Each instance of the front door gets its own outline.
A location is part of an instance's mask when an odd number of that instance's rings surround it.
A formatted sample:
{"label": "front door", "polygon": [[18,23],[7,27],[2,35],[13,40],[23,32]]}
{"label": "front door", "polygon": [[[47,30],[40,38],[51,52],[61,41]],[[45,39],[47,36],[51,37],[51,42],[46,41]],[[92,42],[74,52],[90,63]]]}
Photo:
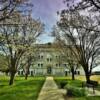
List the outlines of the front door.
{"label": "front door", "polygon": [[47,70],[47,74],[51,74],[52,72],[52,71],[51,67],[48,67]]}

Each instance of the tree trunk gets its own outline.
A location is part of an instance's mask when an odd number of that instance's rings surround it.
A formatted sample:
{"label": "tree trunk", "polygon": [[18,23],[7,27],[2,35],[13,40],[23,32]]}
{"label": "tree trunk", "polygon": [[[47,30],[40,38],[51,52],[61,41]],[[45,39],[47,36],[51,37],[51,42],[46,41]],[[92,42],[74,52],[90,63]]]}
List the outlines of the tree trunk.
{"label": "tree trunk", "polygon": [[88,84],[90,81],[90,76],[89,72],[85,72],[86,80]]}
{"label": "tree trunk", "polygon": [[75,76],[73,72],[72,75],[72,80],[75,80]]}
{"label": "tree trunk", "polygon": [[26,65],[25,74],[25,79],[27,80],[29,74],[29,70],[30,66],[29,63],[27,67]]}
{"label": "tree trunk", "polygon": [[11,72],[10,74],[10,78],[9,85],[13,85],[14,78],[16,73],[15,72]]}
{"label": "tree trunk", "polygon": [[86,81],[87,83],[90,82],[90,73],[88,68],[89,68],[88,64],[83,64],[82,63],[85,74]]}
{"label": "tree trunk", "polygon": [[75,74],[73,66],[71,69],[72,76],[72,80],[75,80]]}
{"label": "tree trunk", "polygon": [[27,66],[25,73],[25,80],[27,80],[29,72],[29,68]]}
{"label": "tree trunk", "polygon": [[25,73],[25,79],[26,81],[28,77],[28,73]]}

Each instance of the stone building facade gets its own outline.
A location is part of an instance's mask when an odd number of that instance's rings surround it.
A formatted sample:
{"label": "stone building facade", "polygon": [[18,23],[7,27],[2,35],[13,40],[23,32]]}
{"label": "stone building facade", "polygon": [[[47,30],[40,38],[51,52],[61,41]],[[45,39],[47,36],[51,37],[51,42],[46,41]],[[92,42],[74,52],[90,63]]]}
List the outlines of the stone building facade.
{"label": "stone building facade", "polygon": [[[37,53],[33,56],[35,56],[35,60],[33,64],[31,66],[29,73],[29,75],[34,76],[44,76],[48,75],[57,76],[61,76],[70,75],[71,73],[69,69],[68,63],[67,63],[65,58],[64,58],[65,56],[61,54],[62,53],[58,50],[57,49],[56,47],[50,44],[41,44],[43,45],[38,45],[37,48],[38,48]],[[80,74],[83,75],[84,73],[82,69],[80,68],[76,70],[75,74],[80,75]],[[24,75],[24,71],[22,69],[18,71],[18,75]]]}

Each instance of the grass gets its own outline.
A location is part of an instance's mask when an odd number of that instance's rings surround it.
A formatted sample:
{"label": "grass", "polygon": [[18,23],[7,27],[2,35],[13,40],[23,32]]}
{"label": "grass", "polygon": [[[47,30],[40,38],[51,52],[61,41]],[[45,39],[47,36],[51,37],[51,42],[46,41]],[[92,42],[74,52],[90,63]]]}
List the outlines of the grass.
{"label": "grass", "polygon": [[[76,80],[71,80],[71,77],[69,76],[67,77],[56,77],[54,78],[56,83],[57,83],[58,87],[60,86],[60,83],[64,81],[65,82],[66,80],[68,85],[69,84],[75,87],[79,87],[77,88],[82,87],[82,81],[85,81],[85,77],[84,76],[80,76],[76,77]],[[100,96],[96,96],[86,97],[74,97],[70,98],[66,96],[65,95],[66,100],[100,100]],[[97,76],[93,76],[92,75],[91,80],[95,80],[94,79],[99,82],[100,80],[99,81],[100,76],[95,77]],[[100,83],[97,89],[100,90]]]}
{"label": "grass", "polygon": [[9,86],[8,84],[9,78],[7,77],[1,77],[0,75],[0,100],[37,100],[38,95],[45,80],[45,78],[43,77],[29,77],[28,80],[25,80],[24,77],[16,77],[14,83],[14,85],[13,86]]}
{"label": "grass", "polygon": [[100,75],[92,75],[91,78],[91,80],[94,80],[99,82],[100,85]]}
{"label": "grass", "polygon": [[[100,75],[92,75],[90,78],[91,80],[98,81],[99,84],[97,88],[96,89],[100,91]],[[82,81],[86,81],[85,78],[85,76],[77,76],[76,79]]]}
{"label": "grass", "polygon": [[[85,76],[76,76],[74,81],[71,80],[71,76],[67,76],[69,77],[55,77],[55,81],[58,81],[56,82],[58,85],[59,87],[60,82],[63,81],[67,81],[67,82],[71,84],[69,85],[72,85],[76,87],[81,87],[82,85],[82,81],[86,81]],[[93,75],[93,77],[92,75],[90,79],[93,80],[98,81],[99,84],[97,88],[96,89],[100,91],[100,75]]]}
{"label": "grass", "polygon": [[55,77],[55,80],[59,88],[60,83],[64,81],[65,82],[66,80],[67,84],[69,84],[76,87],[82,87],[82,81],[78,80],[71,80],[71,78],[69,77]]}
{"label": "grass", "polygon": [[[100,84],[100,75],[93,75],[89,78],[92,80],[98,81]],[[78,76],[75,78],[82,81],[86,81],[86,80],[85,76],[80,76],[82,75]]]}

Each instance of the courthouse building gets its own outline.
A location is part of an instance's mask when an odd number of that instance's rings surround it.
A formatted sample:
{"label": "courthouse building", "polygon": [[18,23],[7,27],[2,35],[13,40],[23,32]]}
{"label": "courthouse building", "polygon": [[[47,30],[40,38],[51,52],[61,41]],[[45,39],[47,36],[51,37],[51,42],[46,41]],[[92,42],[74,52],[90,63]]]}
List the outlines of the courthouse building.
{"label": "courthouse building", "polygon": [[[62,55],[61,51],[56,48],[56,46],[50,43],[46,44],[40,44],[36,46],[38,49],[36,54],[34,55],[35,59],[34,63],[32,64],[30,68],[29,75],[36,76],[44,76],[48,75],[57,76],[61,76],[70,75],[71,73],[69,69],[68,63],[66,61],[66,55]],[[75,74],[80,75],[80,74],[83,75],[84,73],[82,69],[83,68],[80,68],[76,70],[75,73]],[[22,69],[18,71],[18,75],[24,75],[24,71]],[[77,64],[73,65],[76,66],[77,66]]]}

